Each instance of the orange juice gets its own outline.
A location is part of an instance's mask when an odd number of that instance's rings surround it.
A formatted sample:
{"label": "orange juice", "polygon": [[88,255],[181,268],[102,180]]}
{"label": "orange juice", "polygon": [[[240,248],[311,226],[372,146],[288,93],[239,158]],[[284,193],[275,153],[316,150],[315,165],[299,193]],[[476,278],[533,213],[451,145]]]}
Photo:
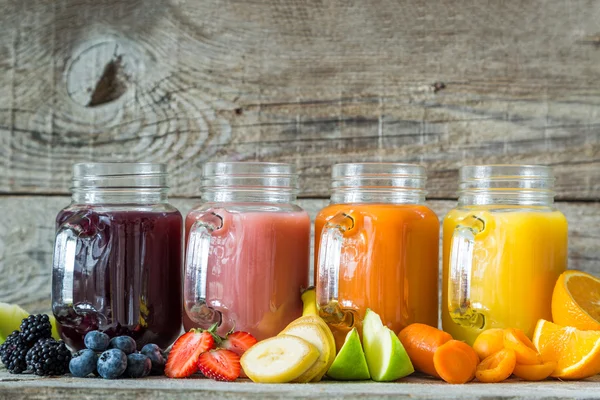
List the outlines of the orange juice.
{"label": "orange juice", "polygon": [[350,218],[353,226],[344,233],[339,272],[339,294],[338,301],[342,309],[355,312],[361,320],[368,307],[380,315],[384,324],[397,333],[410,323],[419,322],[438,327],[438,262],[439,222],[435,213],[422,204],[333,204],[323,209],[317,216],[315,222],[315,283],[319,280],[318,260],[322,232],[326,223],[336,216],[344,215]]}
{"label": "orange juice", "polygon": [[[567,265],[567,221],[563,214],[551,208],[542,206],[472,205],[451,210],[443,221],[443,287],[442,314],[443,328],[455,338],[471,344],[483,329],[496,328],[520,328],[530,337],[539,318],[551,319],[551,301],[554,284]],[[448,293],[449,265],[452,237],[458,225],[471,223],[474,216],[484,229],[474,235],[470,289],[470,307],[482,317],[482,326],[464,326],[453,319],[448,306]]]}

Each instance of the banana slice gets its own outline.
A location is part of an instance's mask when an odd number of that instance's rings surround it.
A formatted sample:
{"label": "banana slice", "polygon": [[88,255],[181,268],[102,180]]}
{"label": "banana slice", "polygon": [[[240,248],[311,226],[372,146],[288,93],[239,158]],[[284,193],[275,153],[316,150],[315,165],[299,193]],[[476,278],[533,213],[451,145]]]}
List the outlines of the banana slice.
{"label": "banana slice", "polygon": [[319,381],[329,368],[330,346],[326,333],[322,327],[314,323],[305,323],[303,324],[292,324],[282,331],[281,334],[296,336],[307,341],[316,347],[320,354],[316,362],[303,374],[294,380],[294,382],[304,383],[312,381],[312,380]]}
{"label": "banana slice", "polygon": [[[327,367],[326,372],[331,366],[336,356],[336,346],[335,339],[329,327],[322,318],[317,315],[305,315],[293,321],[286,327],[282,333],[294,326],[305,324],[315,324],[321,327],[326,336],[328,343],[329,354]],[[320,381],[323,375],[317,375],[310,381],[315,382]]]}
{"label": "banana slice", "polygon": [[316,347],[305,340],[296,336],[286,335],[279,335],[279,336],[264,340],[256,344],[244,353],[241,359],[241,363],[244,371],[252,381],[262,383],[283,383],[293,381],[305,373],[318,359],[320,354]]}

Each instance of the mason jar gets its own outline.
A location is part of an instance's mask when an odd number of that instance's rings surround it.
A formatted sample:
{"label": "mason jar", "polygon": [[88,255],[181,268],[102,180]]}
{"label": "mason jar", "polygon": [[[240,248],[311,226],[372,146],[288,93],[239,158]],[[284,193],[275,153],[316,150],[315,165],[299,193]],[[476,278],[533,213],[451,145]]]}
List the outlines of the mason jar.
{"label": "mason jar", "polygon": [[334,165],[332,169],[332,187],[331,204],[320,211],[315,220],[315,277],[320,314],[331,327],[339,347],[349,329],[359,324],[368,308],[379,314],[384,324],[397,333],[409,324],[417,322],[438,327],[438,283],[439,221],[436,215],[425,203],[426,172],[424,168],[418,165],[394,163],[352,163]]}
{"label": "mason jar", "polygon": [[205,164],[203,169],[202,192],[203,204],[193,209],[186,218],[186,248],[184,298],[186,314],[184,325],[186,330],[195,327],[207,328],[216,323],[220,334],[224,334],[233,329],[249,332],[259,340],[275,336],[302,313],[301,291],[308,286],[309,264],[310,220],[307,212],[295,204],[298,188],[298,176],[291,164],[251,162],[218,162]]}
{"label": "mason jar", "polygon": [[148,343],[154,343],[165,349],[177,338],[181,330],[182,288],[182,251],[183,221],[180,212],[168,202],[167,174],[165,165],[145,163],[83,163],[73,165],[72,203],[60,211],[56,219],[56,236],[54,249],[52,283],[52,309],[57,321],[60,334],[70,347],[77,349],[83,348],[83,339],[86,333],[93,330],[101,330],[110,336],[127,335],[135,339],[139,348]]}
{"label": "mason jar", "polygon": [[443,328],[456,339],[472,343],[483,330],[491,328],[520,328],[531,338],[538,319],[551,320],[551,302],[554,285],[560,274],[566,269],[568,242],[567,221],[564,215],[554,207],[553,173],[549,167],[532,165],[473,165],[460,168],[460,186],[458,206],[447,214],[443,223],[443,291],[442,310]]}

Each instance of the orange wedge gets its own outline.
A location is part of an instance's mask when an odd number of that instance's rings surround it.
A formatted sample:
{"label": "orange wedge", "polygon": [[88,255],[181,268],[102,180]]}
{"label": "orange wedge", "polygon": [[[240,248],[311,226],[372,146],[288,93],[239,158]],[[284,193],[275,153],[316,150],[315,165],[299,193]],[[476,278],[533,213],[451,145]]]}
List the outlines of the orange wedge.
{"label": "orange wedge", "polygon": [[552,315],[554,323],[564,326],[571,326],[581,330],[600,330],[600,279],[580,271],[570,270],[563,273],[556,282],[552,299]]}
{"label": "orange wedge", "polygon": [[541,357],[544,361],[555,361],[557,365],[551,376],[563,379],[584,379],[600,373],[600,332],[596,331],[582,331],[572,327],[562,327],[553,323],[543,320],[539,320],[534,331],[533,343],[540,353]]}

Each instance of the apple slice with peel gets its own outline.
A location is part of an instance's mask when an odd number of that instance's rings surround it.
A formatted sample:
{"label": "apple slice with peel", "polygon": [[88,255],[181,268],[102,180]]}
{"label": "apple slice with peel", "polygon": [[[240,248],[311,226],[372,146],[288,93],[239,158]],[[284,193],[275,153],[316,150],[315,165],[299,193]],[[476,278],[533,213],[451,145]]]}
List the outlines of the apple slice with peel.
{"label": "apple slice with peel", "polygon": [[[20,325],[23,319],[28,317],[30,314],[18,305],[0,302],[0,343],[1,345],[13,331],[20,329]],[[52,337],[57,340],[61,339],[57,330],[57,324],[53,315],[49,313],[49,319],[52,326]]]}
{"label": "apple slice with peel", "polygon": [[320,354],[316,347],[305,340],[295,336],[287,335],[281,335],[259,342],[247,350],[242,356],[240,362],[245,372],[252,381],[262,383],[286,383],[294,380],[306,372],[317,360]]}
{"label": "apple slice with peel", "polygon": [[291,324],[279,334],[295,336],[303,339],[315,346],[320,354],[316,362],[303,374],[294,380],[294,382],[304,383],[312,381],[319,381],[327,371],[329,366],[330,344],[325,332],[321,326],[315,323],[303,323],[299,324]]}
{"label": "apple slice with peel", "polygon": [[334,361],[327,373],[330,378],[337,380],[365,380],[370,379],[370,374],[365,356],[357,329],[354,327],[346,336],[345,341]]}
{"label": "apple slice with peel", "polygon": [[382,324],[380,316],[368,308],[363,321],[363,341],[366,358],[372,381],[393,381],[406,376],[414,372],[414,368],[408,355],[402,344],[394,332]]}
{"label": "apple slice with peel", "polygon": [[0,344],[4,342],[9,335],[15,330],[19,330],[22,319],[27,318],[30,314],[17,305],[0,302]]}

